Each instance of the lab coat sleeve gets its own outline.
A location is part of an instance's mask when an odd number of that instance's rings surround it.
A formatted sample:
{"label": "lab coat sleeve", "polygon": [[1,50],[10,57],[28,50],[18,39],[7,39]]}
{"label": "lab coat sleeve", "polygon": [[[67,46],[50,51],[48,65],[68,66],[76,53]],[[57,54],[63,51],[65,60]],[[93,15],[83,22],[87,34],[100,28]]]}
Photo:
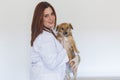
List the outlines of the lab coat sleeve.
{"label": "lab coat sleeve", "polygon": [[38,38],[35,42],[34,47],[39,53],[39,57],[40,55],[42,62],[43,60],[44,65],[50,69],[54,69],[60,66],[61,65],[66,63],[67,61],[68,63],[68,57],[66,52],[65,49],[64,50],[62,46],[60,46],[57,48],[55,41],[53,38],[54,37],[49,36],[48,38],[47,36],[47,39],[43,37],[44,38]]}
{"label": "lab coat sleeve", "polygon": [[32,61],[31,61],[33,65],[37,63],[38,61],[39,63],[40,57],[40,56],[38,52],[36,52],[32,47],[31,51],[32,49],[31,57]]}

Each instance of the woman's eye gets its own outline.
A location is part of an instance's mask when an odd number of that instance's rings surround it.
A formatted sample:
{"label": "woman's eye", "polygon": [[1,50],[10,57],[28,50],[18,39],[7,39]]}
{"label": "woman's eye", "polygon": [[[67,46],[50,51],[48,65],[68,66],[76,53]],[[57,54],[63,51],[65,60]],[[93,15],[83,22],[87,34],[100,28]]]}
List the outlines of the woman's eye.
{"label": "woman's eye", "polygon": [[44,15],[44,17],[48,17],[48,15]]}
{"label": "woman's eye", "polygon": [[51,13],[51,15],[54,15],[54,13]]}

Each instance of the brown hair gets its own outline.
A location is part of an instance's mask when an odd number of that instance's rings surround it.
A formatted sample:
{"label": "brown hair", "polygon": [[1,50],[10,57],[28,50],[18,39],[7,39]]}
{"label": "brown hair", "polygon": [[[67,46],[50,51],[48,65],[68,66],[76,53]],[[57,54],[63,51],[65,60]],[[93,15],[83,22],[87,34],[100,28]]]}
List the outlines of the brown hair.
{"label": "brown hair", "polygon": [[43,32],[43,26],[44,26],[43,22],[43,18],[44,10],[49,7],[52,9],[55,16],[55,26],[56,24],[56,13],[52,5],[47,2],[40,2],[36,7],[34,13],[31,27],[31,46],[33,46],[33,43],[37,36]]}

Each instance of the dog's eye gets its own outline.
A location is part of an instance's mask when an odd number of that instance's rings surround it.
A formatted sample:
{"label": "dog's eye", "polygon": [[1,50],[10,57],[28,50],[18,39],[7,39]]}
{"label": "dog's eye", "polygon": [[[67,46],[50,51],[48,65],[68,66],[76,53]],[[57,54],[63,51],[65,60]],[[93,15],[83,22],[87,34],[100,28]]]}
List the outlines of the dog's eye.
{"label": "dog's eye", "polygon": [[63,27],[62,30],[64,30]]}

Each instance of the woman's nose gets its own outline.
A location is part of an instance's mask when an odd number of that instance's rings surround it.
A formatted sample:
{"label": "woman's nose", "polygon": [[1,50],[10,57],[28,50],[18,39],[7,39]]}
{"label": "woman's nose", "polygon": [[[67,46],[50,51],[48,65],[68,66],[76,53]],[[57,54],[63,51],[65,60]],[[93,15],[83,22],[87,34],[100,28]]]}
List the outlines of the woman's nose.
{"label": "woman's nose", "polygon": [[50,21],[52,18],[52,16],[49,16]]}

